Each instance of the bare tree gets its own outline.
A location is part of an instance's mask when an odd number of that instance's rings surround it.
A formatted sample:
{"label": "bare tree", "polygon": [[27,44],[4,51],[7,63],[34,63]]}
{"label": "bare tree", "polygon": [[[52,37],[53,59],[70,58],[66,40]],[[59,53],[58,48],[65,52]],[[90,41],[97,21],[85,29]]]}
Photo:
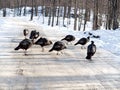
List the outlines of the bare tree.
{"label": "bare tree", "polygon": [[51,21],[52,8],[52,0],[50,0],[50,1],[49,5],[50,3],[49,7],[50,5],[49,12],[49,16],[48,21],[48,25],[50,25]]}
{"label": "bare tree", "polygon": [[52,23],[51,25],[53,28],[54,24],[54,19],[56,11],[56,5],[55,7],[56,1],[57,0],[53,0],[53,4],[52,13]]}
{"label": "bare tree", "polygon": [[[73,15],[74,22],[73,29],[76,30],[80,30],[82,25],[82,21],[84,21],[83,30],[84,31],[85,31],[86,25],[88,21],[89,21],[91,16],[93,16],[93,23],[92,28],[95,30],[99,29],[100,26],[101,28],[103,21],[106,25],[105,26],[106,29],[114,29],[114,30],[119,27],[120,19],[120,2],[117,0],[0,0],[0,9],[3,11],[2,16],[5,17],[9,14],[6,9],[6,8],[10,8],[14,9],[14,16],[19,15],[17,16],[21,16],[22,14],[22,8],[24,7],[23,15],[26,16],[27,11],[26,8],[27,6],[31,7],[31,10],[29,11],[31,16],[30,15],[30,20],[33,20],[33,15],[38,16],[38,6],[40,6],[42,7],[42,11],[39,13],[43,15],[43,24],[44,22],[44,17],[49,17],[48,20],[48,25],[54,26],[54,24],[59,25],[59,21],[60,21],[59,17],[62,17],[63,19],[63,26],[66,26],[65,19],[66,17],[67,19],[67,27],[70,23],[71,17],[71,12],[74,7],[74,11]],[[93,15],[89,12],[92,11],[93,11]],[[103,16],[107,16],[105,17],[103,19]],[[55,16],[57,20],[55,21]],[[84,14],[84,19],[83,17]],[[85,9],[85,13],[84,11]]]}
{"label": "bare tree", "polygon": [[19,11],[19,16],[21,16],[22,12],[22,6],[23,0],[20,0],[20,4]]}
{"label": "bare tree", "polygon": [[112,4],[113,16],[113,25],[112,29],[114,30],[118,28],[119,27],[117,19],[118,19],[118,2],[120,1],[116,0],[112,0]]}
{"label": "bare tree", "polygon": [[45,11],[45,2],[46,1],[42,0],[41,4],[42,2],[42,7],[41,5],[42,8],[41,13],[43,16],[43,22],[41,23],[45,24],[44,23]]}
{"label": "bare tree", "polygon": [[63,11],[64,11],[63,16],[63,26],[66,27],[65,22],[66,15],[67,11],[67,5],[66,7],[67,2],[66,4],[67,1],[62,2],[64,3],[63,8],[64,8]]}
{"label": "bare tree", "polygon": [[94,10],[93,14],[94,12],[93,17],[93,30],[97,30],[98,28],[98,0],[94,0]]}
{"label": "bare tree", "polygon": [[38,16],[38,6],[37,2],[38,4],[37,0],[33,0],[35,1],[35,6],[34,4],[35,10],[35,16]]}
{"label": "bare tree", "polygon": [[70,23],[70,16],[71,12],[70,14],[72,5],[72,0],[68,0],[68,6],[67,19],[67,25],[71,24]]}
{"label": "bare tree", "polygon": [[111,2],[112,1],[108,0],[108,6],[107,19],[107,24],[106,29],[111,29],[112,23],[112,14],[111,10],[112,10],[111,6]]}
{"label": "bare tree", "polygon": [[107,24],[106,29],[114,29],[114,30],[119,27],[118,20],[117,22],[119,14],[118,11],[119,10],[118,7],[118,0],[108,0],[108,9],[107,20]]}
{"label": "bare tree", "polygon": [[[78,24],[78,30],[80,31],[82,23],[83,17],[83,2],[84,4],[83,0],[81,3],[79,0],[79,5],[78,9],[79,7],[79,11]],[[81,7],[80,8],[80,6],[81,6]]]}
{"label": "bare tree", "polygon": [[77,0],[74,0],[74,17],[75,15],[74,22],[74,30],[78,29],[77,28]]}
{"label": "bare tree", "polygon": [[7,14],[6,7],[6,2],[4,2],[0,1],[3,8],[3,17],[6,17],[6,12]]}
{"label": "bare tree", "polygon": [[26,10],[27,4],[27,0],[23,1],[25,2],[24,7],[24,11],[23,16],[26,16]]}
{"label": "bare tree", "polygon": [[85,31],[85,29],[87,21],[87,17],[88,9],[87,4],[88,6],[88,0],[86,0],[85,5],[85,9],[84,20],[84,24],[83,31]]}
{"label": "bare tree", "polygon": [[31,16],[30,20],[33,20],[34,8],[33,10],[34,6],[33,8],[34,4],[34,0],[32,0],[32,5],[31,12]]}
{"label": "bare tree", "polygon": [[62,0],[58,0],[58,4],[57,15],[57,20],[56,25],[60,24],[59,23],[59,19],[60,7],[60,1]]}

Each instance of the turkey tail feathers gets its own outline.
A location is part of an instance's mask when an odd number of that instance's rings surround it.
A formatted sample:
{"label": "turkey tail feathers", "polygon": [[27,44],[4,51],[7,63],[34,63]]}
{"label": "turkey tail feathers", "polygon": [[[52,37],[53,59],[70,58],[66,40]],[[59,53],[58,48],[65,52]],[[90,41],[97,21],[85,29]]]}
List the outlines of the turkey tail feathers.
{"label": "turkey tail feathers", "polygon": [[50,49],[49,52],[53,51],[53,49]]}
{"label": "turkey tail feathers", "polygon": [[20,49],[19,46],[14,49],[15,50],[19,50]]}

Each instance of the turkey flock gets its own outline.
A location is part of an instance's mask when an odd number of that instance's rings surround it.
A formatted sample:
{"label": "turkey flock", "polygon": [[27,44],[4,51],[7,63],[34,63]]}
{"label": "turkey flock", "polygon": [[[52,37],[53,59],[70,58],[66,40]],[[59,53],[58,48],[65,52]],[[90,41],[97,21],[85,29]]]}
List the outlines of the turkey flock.
{"label": "turkey flock", "polygon": [[[58,55],[60,51],[62,54],[62,50],[67,49],[67,45],[70,43],[72,44],[73,41],[75,41],[75,37],[72,35],[67,35],[59,41],[57,41],[53,43],[53,41],[52,41],[47,38],[43,37],[39,37],[40,35],[40,33],[35,30],[32,30],[31,33],[28,29],[24,29],[23,32],[23,34],[25,38],[20,42],[19,43],[17,47],[13,49],[16,50],[23,49],[24,51],[24,55],[28,55],[27,52],[28,49],[33,45],[38,45],[42,48],[42,52],[44,52],[44,47],[50,45],[54,44],[53,45],[49,51],[47,52],[57,51],[57,55]],[[92,36],[94,36],[94,38],[101,38],[98,36],[96,36],[91,33],[89,33],[89,36],[87,38],[85,37],[79,39],[74,45],[75,46],[79,44],[81,45],[81,49],[85,49],[86,48],[85,46],[89,41],[90,43],[90,38]],[[87,46],[87,50],[86,59],[91,60],[92,60],[92,56],[96,53],[96,44],[95,46],[94,41],[91,41],[91,42],[92,43]],[[30,33],[30,35],[28,39],[27,37],[29,33]],[[63,42],[65,41],[68,43]]]}

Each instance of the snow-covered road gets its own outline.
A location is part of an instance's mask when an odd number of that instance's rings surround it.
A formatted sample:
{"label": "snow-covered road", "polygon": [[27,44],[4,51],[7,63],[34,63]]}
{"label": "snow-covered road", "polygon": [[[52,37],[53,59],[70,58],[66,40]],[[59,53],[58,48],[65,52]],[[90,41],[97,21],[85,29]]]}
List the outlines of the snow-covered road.
{"label": "snow-covered road", "polygon": [[100,48],[98,48],[96,53],[93,57],[93,61],[88,61],[85,59],[86,53],[86,49],[80,49],[80,46],[68,45],[66,50],[64,50],[64,54],[60,55],[56,55],[56,52],[48,52],[48,51],[52,46],[53,45],[45,47],[45,52],[41,52],[41,47],[39,46],[31,46],[33,47],[28,50],[28,56],[24,56],[23,51],[24,50],[14,51],[14,49],[23,38],[24,38],[22,32],[24,28],[29,28],[27,29],[31,30],[35,29],[41,33],[41,36],[49,38],[55,41],[56,38],[60,40],[62,36],[57,35],[57,37],[53,37],[56,35],[56,32],[51,32],[45,31],[38,25],[32,22],[28,21],[19,20],[15,18],[10,18],[9,17],[7,26],[3,26],[6,28],[0,28],[4,30],[0,30],[0,90],[120,90],[120,58],[107,51]]}

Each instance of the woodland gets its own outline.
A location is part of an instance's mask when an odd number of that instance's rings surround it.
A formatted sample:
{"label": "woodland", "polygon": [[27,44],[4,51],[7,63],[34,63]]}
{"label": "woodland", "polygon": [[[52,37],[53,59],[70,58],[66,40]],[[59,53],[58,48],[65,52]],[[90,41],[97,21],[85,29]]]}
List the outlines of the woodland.
{"label": "woodland", "polygon": [[[64,27],[68,26],[70,23],[71,25],[71,20],[69,19],[73,18],[74,19],[74,23],[73,27],[75,31],[76,30],[80,31],[81,29],[81,25],[83,25],[84,26],[83,31],[85,31],[87,21],[88,22],[92,22],[92,28],[93,30],[97,30],[101,27],[103,27],[107,30],[114,30],[118,28],[119,28],[120,22],[120,4],[119,0],[0,0],[0,11],[2,12],[0,17],[7,17],[8,9],[14,12],[14,17],[17,16],[27,16],[28,13],[30,16],[30,20],[31,20],[35,19],[32,17],[39,16],[40,14],[44,17],[48,17],[48,22],[47,24],[53,27],[54,25],[58,25],[61,17],[63,21],[63,23],[62,21]],[[65,25],[65,20],[67,17],[67,25]],[[32,8],[29,10],[27,10],[27,6],[28,7]]]}

